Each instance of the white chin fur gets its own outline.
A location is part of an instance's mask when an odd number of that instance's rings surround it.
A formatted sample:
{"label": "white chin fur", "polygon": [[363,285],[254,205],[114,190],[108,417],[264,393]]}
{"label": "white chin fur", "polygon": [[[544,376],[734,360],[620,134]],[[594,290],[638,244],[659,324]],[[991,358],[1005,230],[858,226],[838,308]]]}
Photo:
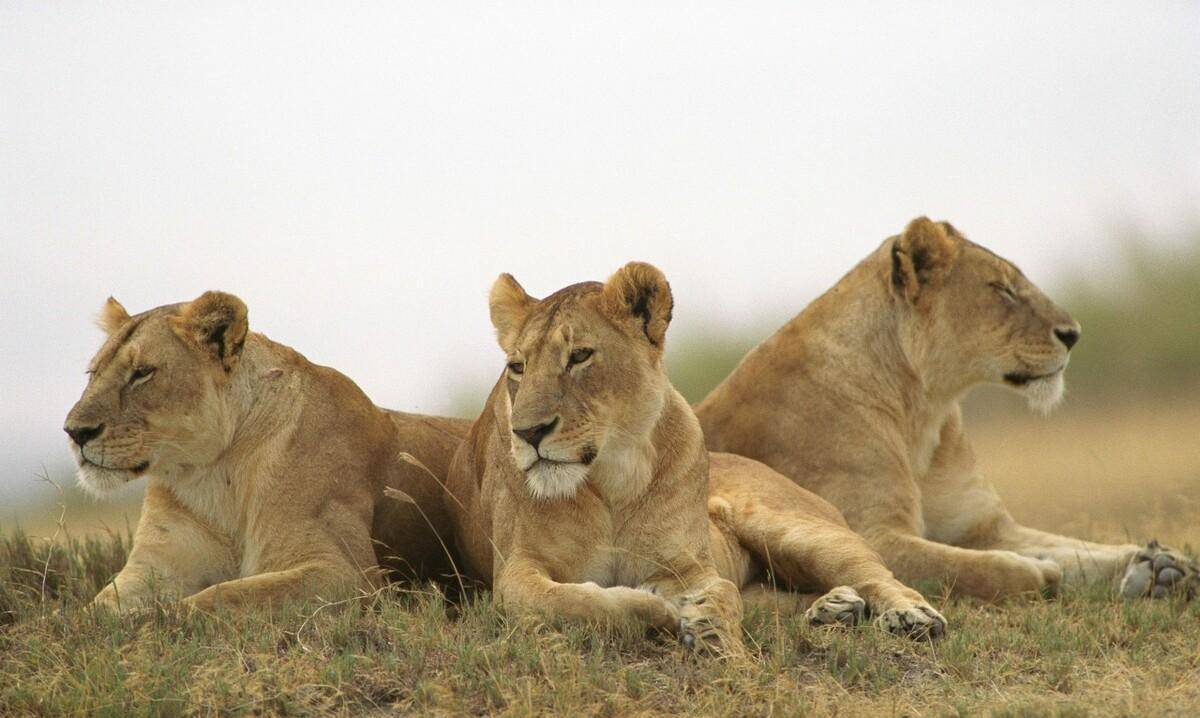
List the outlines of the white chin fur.
{"label": "white chin fur", "polygon": [[77,472],[77,481],[80,487],[87,493],[97,498],[103,498],[127,483],[132,476],[129,472],[104,468],[91,464],[81,464]]}
{"label": "white chin fur", "polygon": [[1049,414],[1061,401],[1065,392],[1064,372],[1060,371],[1052,376],[1030,382],[1022,391],[1030,409],[1044,415]]}
{"label": "white chin fur", "polygon": [[557,463],[546,461],[537,461],[526,472],[526,486],[533,499],[547,500],[571,498],[588,477],[588,467],[577,463]]}

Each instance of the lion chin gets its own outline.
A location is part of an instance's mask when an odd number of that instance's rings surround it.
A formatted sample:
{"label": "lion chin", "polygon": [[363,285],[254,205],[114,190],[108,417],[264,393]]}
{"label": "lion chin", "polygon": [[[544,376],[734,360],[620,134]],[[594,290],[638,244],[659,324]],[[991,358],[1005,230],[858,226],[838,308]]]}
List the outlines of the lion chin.
{"label": "lion chin", "polygon": [[573,497],[581,485],[586,481],[589,468],[580,463],[566,463],[540,459],[526,470],[526,487],[533,498],[543,500],[565,499]]}
{"label": "lion chin", "polygon": [[81,462],[76,473],[78,485],[87,493],[96,498],[104,498],[119,488],[125,485],[133,478],[133,474],[129,471],[106,468],[89,462]]}
{"label": "lion chin", "polygon": [[1021,391],[1030,409],[1042,415],[1047,415],[1059,405],[1065,395],[1065,387],[1064,372],[1060,370],[1052,375],[1031,381],[1023,387]]}

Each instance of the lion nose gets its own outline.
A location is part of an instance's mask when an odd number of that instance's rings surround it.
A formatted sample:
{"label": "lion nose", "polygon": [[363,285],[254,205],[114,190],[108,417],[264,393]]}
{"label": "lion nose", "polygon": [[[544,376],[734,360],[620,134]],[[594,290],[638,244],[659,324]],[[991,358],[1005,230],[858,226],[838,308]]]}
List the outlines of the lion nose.
{"label": "lion nose", "polygon": [[521,429],[514,428],[513,433],[531,445],[536,450],[544,437],[551,433],[558,423],[557,417],[552,421]]}
{"label": "lion nose", "polygon": [[1063,327],[1054,329],[1054,334],[1063,344],[1069,351],[1079,340],[1080,333],[1078,329],[1074,327]]}
{"label": "lion nose", "polygon": [[95,426],[65,426],[64,430],[70,437],[80,448],[84,447],[87,443],[101,434],[105,426],[103,423]]}

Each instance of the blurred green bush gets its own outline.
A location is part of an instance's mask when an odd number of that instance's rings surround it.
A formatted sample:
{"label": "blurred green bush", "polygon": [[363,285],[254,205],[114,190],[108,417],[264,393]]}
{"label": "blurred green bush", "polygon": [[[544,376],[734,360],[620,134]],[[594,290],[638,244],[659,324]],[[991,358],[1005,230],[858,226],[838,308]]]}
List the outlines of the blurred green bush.
{"label": "blurred green bush", "polygon": [[1134,395],[1175,395],[1200,391],[1200,222],[1175,237],[1153,237],[1143,230],[1129,229],[1121,232],[1111,258],[1104,265],[1104,271],[1090,276],[1081,273],[1064,279],[1055,299],[1079,320],[1083,328],[1081,341],[1073,354],[1068,376],[1074,394],[1110,398]]}

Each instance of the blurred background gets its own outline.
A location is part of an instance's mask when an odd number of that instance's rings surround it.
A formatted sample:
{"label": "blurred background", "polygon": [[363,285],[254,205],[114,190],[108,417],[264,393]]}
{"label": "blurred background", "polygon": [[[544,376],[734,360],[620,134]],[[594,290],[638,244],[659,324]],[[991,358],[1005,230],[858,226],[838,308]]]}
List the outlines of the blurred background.
{"label": "blurred background", "polygon": [[605,3],[416,4],[202,3],[140,4],[7,2],[0,6],[0,451],[0,528],[50,534],[61,513],[76,534],[136,521],[139,484],[103,505],[78,496],[60,423],[84,386],[83,368],[102,340],[91,319],[110,293],[135,312],[219,287],[247,300],[252,327],[350,375],[382,406],[471,416],[503,363],[487,318],[485,294],[496,273],[510,271],[535,295],[606,275],[631,258],[655,262],[672,280],[677,308],[667,350],[672,377],[696,401],[753,347],[916,214],[950,220],[970,237],[1011,259],[1081,321],[1085,330],[1068,372],[1069,401],[1050,418],[1034,416],[1001,390],[980,390],[969,400],[968,419],[985,472],[993,476],[1020,520],[1101,539],[1159,537],[1200,543],[1200,8],[1195,2],[904,3]]}

